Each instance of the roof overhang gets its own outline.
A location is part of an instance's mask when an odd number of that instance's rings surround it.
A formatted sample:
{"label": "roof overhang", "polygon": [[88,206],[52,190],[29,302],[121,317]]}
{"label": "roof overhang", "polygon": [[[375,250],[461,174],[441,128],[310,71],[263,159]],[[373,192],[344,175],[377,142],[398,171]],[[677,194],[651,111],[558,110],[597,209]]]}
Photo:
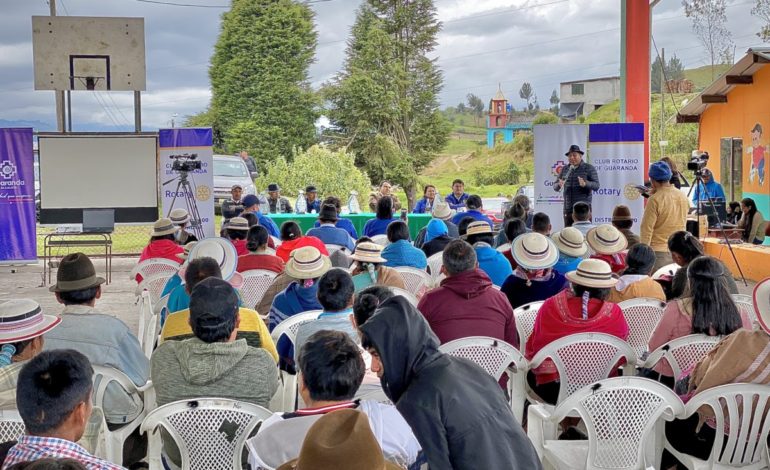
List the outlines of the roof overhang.
{"label": "roof overhang", "polygon": [[677,116],[677,123],[688,123],[699,122],[700,115],[710,106],[727,102],[730,91],[737,86],[753,84],[753,74],[770,62],[770,47],[757,47],[748,49],[747,53],[726,72],[717,79],[697,96],[680,109]]}

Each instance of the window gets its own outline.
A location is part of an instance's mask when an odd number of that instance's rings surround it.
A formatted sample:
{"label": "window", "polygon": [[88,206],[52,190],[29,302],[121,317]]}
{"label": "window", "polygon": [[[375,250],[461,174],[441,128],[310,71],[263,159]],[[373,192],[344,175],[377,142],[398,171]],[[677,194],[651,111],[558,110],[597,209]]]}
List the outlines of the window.
{"label": "window", "polygon": [[721,169],[720,181],[725,191],[728,201],[740,200],[742,196],[742,138],[722,138],[720,142],[720,171]]}
{"label": "window", "polygon": [[584,95],[584,84],[580,83],[576,83],[571,85],[571,94],[574,95]]}

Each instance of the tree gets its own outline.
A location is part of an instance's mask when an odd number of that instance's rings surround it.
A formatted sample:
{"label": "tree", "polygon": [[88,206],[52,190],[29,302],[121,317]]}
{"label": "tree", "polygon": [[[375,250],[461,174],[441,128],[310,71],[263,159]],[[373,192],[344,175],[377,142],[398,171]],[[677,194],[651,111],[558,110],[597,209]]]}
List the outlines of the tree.
{"label": "tree", "polygon": [[456,106],[456,111],[461,114],[466,112],[467,109],[465,103],[461,102]]}
{"label": "tree", "polygon": [[[678,80],[684,78],[684,67],[681,61],[674,54],[667,62],[664,69],[665,77],[666,80]],[[651,67],[651,91],[655,93],[659,93],[661,89],[661,60],[660,56],[657,56]]]}
{"label": "tree", "polygon": [[471,93],[467,95],[466,99],[470,110],[474,113],[474,117],[477,127],[481,126],[480,125],[480,120],[483,116],[485,105],[483,101],[476,95]]}
{"label": "tree", "polygon": [[265,169],[264,161],[272,161],[280,156],[291,157],[293,147],[307,148],[316,141],[315,122],[319,115],[316,98],[309,85],[309,67],[313,60],[317,38],[311,9],[305,4],[290,0],[233,0],[230,10],[222,15],[222,24],[209,71],[212,89],[211,109],[216,117],[216,124],[229,151],[246,150],[257,157],[257,164]]}
{"label": "tree", "polygon": [[757,34],[757,36],[766,42],[770,41],[770,0],[756,0],[756,5],[752,8],[751,13],[763,20],[765,24],[761,26],[760,30]]}
{"label": "tree", "polygon": [[526,109],[531,113],[533,109],[533,104],[531,100],[534,94],[531,84],[528,82],[524,82],[520,90],[519,89],[519,94],[520,98],[526,101]]}
{"label": "tree", "polygon": [[731,54],[733,44],[730,31],[726,28],[726,0],[682,0],[682,4],[685,10],[685,15],[693,20],[692,29],[708,53],[710,61],[712,74],[712,82],[715,77],[715,65],[727,55]]}
{"label": "tree", "polygon": [[551,110],[554,114],[558,114],[560,100],[556,90],[555,88],[552,92],[551,96],[549,101],[551,105]]}
{"label": "tree", "polygon": [[442,74],[433,59],[427,58],[436,45],[436,36],[440,28],[433,0],[368,0],[359,8],[347,48],[344,68],[334,79],[325,94],[330,105],[329,116],[339,132],[339,142],[356,155],[356,163],[363,167],[376,184],[386,178],[404,188],[411,208],[416,200],[419,172],[433,160],[438,152],[444,148],[451,128],[438,109],[438,93],[443,83]]}
{"label": "tree", "polygon": [[218,122],[217,117],[213,109],[209,106],[203,111],[193,115],[186,115],[183,123],[183,127],[211,127],[213,132],[213,146],[217,152],[225,152],[223,134],[222,136],[221,127]]}

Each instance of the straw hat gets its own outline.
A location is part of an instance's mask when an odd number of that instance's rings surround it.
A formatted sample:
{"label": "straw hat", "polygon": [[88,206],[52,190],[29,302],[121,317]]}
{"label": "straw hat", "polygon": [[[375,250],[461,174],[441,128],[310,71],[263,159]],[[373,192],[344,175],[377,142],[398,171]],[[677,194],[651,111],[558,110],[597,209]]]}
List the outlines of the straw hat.
{"label": "straw hat", "polygon": [[607,224],[602,224],[588,231],[586,238],[587,243],[596,253],[608,255],[612,255],[618,253],[627,247],[627,241],[624,235],[618,229],[611,225]]}
{"label": "straw hat", "polygon": [[53,315],[43,314],[41,308],[37,302],[29,299],[13,299],[0,303],[0,322],[3,326],[0,330],[0,344],[6,344],[29,340],[42,335],[53,329],[57,325],[61,322],[61,318]]}
{"label": "straw hat", "polygon": [[192,249],[197,243],[197,241],[193,241],[191,242],[186,243],[188,244],[183,245],[184,252],[176,255],[179,258],[186,261],[189,256],[189,254]]}
{"label": "straw hat", "polygon": [[350,409],[343,409],[328,413],[319,418],[309,429],[306,435],[298,457],[278,467],[277,470],[335,470],[344,468],[354,470],[399,470],[399,466],[386,460],[369,424],[369,419],[361,411]]}
{"label": "straw hat", "polygon": [[88,256],[82,253],[72,253],[61,259],[57,273],[57,283],[49,288],[49,292],[67,292],[83,290],[98,286],[105,282],[104,278],[96,276],[96,272],[93,264]]}
{"label": "straw hat", "polygon": [[530,232],[519,236],[513,241],[511,251],[513,257],[520,266],[526,269],[536,270],[549,268],[557,263],[559,256],[559,252],[554,242],[547,237],[539,233]]}
{"label": "straw hat", "polygon": [[383,248],[381,245],[371,242],[362,242],[355,247],[355,252],[350,256],[352,260],[356,261],[372,263],[383,263],[388,261],[380,256]]}
{"label": "straw hat", "polygon": [[152,233],[151,231],[151,236],[161,236],[176,233],[179,229],[179,227],[175,226],[169,218],[161,218],[154,223]]}
{"label": "straw hat", "polygon": [[473,235],[486,234],[492,234],[492,229],[488,223],[484,221],[476,221],[469,224],[467,228],[466,234],[467,238]]}
{"label": "straw hat", "polygon": [[567,227],[555,233],[551,236],[559,251],[569,256],[577,257],[581,257],[585,255],[588,249],[584,236],[579,230],[573,227]]}
{"label": "straw hat", "polygon": [[452,211],[447,203],[443,201],[438,201],[433,205],[432,216],[435,218],[443,220],[448,220],[452,215]]}
{"label": "straw hat", "polygon": [[[219,264],[223,279],[228,280],[234,275],[236,270],[238,259],[237,251],[231,241],[220,237],[207,238],[195,244],[190,251],[187,259],[188,263],[197,259],[205,257],[209,257],[214,259]],[[184,273],[180,273],[180,274],[184,280]]]}
{"label": "straw hat", "polygon": [[234,217],[228,220],[227,229],[229,230],[244,231],[248,231],[250,227],[248,222],[245,218],[241,217]]}
{"label": "straw hat", "polygon": [[310,246],[305,246],[292,251],[291,256],[285,267],[285,271],[287,275],[295,279],[315,279],[320,277],[328,271],[331,267],[331,262],[328,256],[322,255],[317,248]]}
{"label": "straw hat", "polygon": [[609,264],[603,260],[595,259],[586,259],[581,261],[575,271],[571,271],[566,274],[567,279],[572,283],[588,287],[603,288],[609,288],[617,284],[618,280],[613,274]]}
{"label": "straw hat", "polygon": [[189,214],[186,209],[182,208],[177,208],[172,210],[169,214],[169,218],[174,225],[182,225],[187,223],[191,220]]}
{"label": "straw hat", "polygon": [[759,322],[764,331],[770,334],[770,277],[757,283],[753,291],[753,302],[755,311]]}

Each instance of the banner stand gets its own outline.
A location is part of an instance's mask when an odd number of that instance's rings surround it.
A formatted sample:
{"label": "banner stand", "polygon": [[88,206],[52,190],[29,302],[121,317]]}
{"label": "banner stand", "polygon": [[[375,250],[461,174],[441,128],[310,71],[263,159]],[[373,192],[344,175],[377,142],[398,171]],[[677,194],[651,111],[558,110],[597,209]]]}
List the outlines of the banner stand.
{"label": "banner stand", "polygon": [[38,264],[37,253],[35,195],[33,128],[1,128],[0,133],[0,265]]}

